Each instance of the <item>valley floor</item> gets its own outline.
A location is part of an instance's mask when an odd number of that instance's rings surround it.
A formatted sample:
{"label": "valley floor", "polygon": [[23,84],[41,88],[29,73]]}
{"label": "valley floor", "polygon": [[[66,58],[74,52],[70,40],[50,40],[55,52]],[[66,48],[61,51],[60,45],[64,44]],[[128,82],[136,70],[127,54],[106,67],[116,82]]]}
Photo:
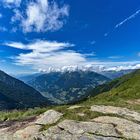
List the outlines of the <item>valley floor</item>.
{"label": "valley floor", "polygon": [[[25,118],[19,118],[19,120],[14,120],[13,114],[9,120],[1,121],[0,126],[0,140],[59,140],[115,140],[140,140],[140,113],[137,111],[133,111],[132,109],[128,109],[123,107],[118,107],[106,105],[90,105],[90,103],[88,100],[88,106],[85,102],[77,105],[56,107],[45,109],[40,109],[32,110],[24,112],[25,111],[20,112]],[[30,114],[32,111],[32,115]]]}

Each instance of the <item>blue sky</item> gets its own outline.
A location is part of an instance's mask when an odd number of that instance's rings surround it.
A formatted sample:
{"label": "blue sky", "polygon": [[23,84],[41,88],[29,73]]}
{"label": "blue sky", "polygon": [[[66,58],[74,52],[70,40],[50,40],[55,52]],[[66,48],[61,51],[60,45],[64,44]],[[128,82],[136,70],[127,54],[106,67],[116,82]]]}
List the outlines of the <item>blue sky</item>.
{"label": "blue sky", "polygon": [[64,69],[68,67],[91,67],[96,70],[105,69],[117,69],[136,68],[140,68],[140,0],[116,0],[118,1],[110,0],[107,1],[103,0],[54,0],[4,0],[0,2],[0,69],[12,74],[19,73],[28,73],[40,71],[47,71],[51,69]]}

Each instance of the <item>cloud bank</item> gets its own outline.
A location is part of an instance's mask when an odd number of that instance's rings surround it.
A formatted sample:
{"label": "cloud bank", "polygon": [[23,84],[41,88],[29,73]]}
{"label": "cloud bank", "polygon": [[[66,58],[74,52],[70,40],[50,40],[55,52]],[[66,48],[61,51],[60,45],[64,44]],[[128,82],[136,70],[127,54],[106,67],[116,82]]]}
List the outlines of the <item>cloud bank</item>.
{"label": "cloud bank", "polygon": [[27,66],[35,70],[48,72],[49,71],[57,71],[74,70],[78,69],[83,70],[90,70],[99,72],[100,71],[106,71],[113,70],[117,71],[129,69],[136,69],[140,68],[140,62],[138,61],[119,62],[107,61],[109,62],[95,60],[87,58],[92,54],[84,54],[74,51],[73,48],[75,45],[70,43],[64,42],[51,41],[43,40],[36,40],[36,41],[26,44],[18,42],[12,42],[4,44],[4,45],[9,47],[18,49],[25,50],[26,53],[21,53],[17,56],[13,56],[12,59],[16,65],[25,66]]}
{"label": "cloud bank", "polygon": [[25,50],[29,51],[31,52],[23,53],[19,54],[18,56],[14,57],[15,63],[18,65],[26,66],[30,66],[38,70],[48,70],[50,67],[55,68],[60,68],[67,65],[75,65],[84,63],[86,60],[84,56],[83,55],[72,50],[70,49],[75,46],[73,45],[75,44],[66,43],[62,43],[54,41],[38,40],[37,40],[33,43],[26,44],[14,42],[10,43],[6,43],[5,45],[10,47]]}

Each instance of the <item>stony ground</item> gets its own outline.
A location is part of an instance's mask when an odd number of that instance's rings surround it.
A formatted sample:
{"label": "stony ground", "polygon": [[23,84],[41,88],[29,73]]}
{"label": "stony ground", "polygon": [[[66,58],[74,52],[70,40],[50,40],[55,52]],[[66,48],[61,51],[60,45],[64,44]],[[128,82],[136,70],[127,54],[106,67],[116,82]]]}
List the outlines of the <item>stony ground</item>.
{"label": "stony ground", "polygon": [[[71,120],[64,118],[65,114],[61,112],[59,112],[55,110],[49,110],[37,117],[32,117],[32,118],[21,121],[11,121],[1,122],[0,125],[0,140],[140,140],[140,113],[124,108],[118,107],[98,105],[94,105],[89,108],[89,110],[96,113],[98,112],[102,114],[101,116],[91,118],[87,121],[83,121]],[[77,109],[82,107],[80,106],[72,106],[67,108],[67,111]],[[82,112],[80,113],[79,111],[78,116],[84,117],[86,114]]]}

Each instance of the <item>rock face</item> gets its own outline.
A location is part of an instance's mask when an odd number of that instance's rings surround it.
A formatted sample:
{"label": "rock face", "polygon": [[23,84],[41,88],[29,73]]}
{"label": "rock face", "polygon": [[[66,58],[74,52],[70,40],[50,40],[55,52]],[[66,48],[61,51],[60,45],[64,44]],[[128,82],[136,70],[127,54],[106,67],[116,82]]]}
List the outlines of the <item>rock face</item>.
{"label": "rock face", "polygon": [[30,126],[29,126],[21,130],[16,131],[13,136],[13,139],[16,140],[33,140],[34,138],[34,136],[38,134],[40,129],[41,129],[41,126],[39,125],[32,125]]}
{"label": "rock face", "polygon": [[[73,121],[69,120],[67,120],[61,123],[57,126],[52,127],[42,133],[36,137],[35,138],[35,139],[44,140],[120,140],[120,138],[108,136],[100,136],[88,133],[88,131],[91,132],[91,131],[85,129],[88,127],[89,130],[89,126],[83,125],[83,127],[85,126],[85,128],[80,128],[81,129],[76,128],[77,127],[75,125],[80,125],[80,122]],[[68,128],[65,129],[64,127],[68,127],[65,125],[69,125],[69,127],[72,127],[68,129]],[[116,133],[112,131],[114,135],[118,135]],[[59,125],[64,125],[63,126],[63,129],[62,126],[60,128]],[[75,127],[75,129],[74,130],[70,130],[74,127]],[[106,133],[108,135],[106,132],[104,132],[102,133],[104,134]],[[70,125],[74,125],[74,126],[70,126]],[[96,132],[93,130],[92,128],[93,132]],[[105,128],[102,128],[103,131],[104,131],[103,129]]]}
{"label": "rock face", "polygon": [[53,110],[50,110],[41,115],[39,117],[35,123],[36,124],[43,125],[56,123],[62,116],[64,114],[62,114],[58,112]]}
{"label": "rock face", "polygon": [[89,133],[100,135],[106,136],[110,136],[119,137],[119,136],[113,128],[114,128],[112,124],[105,124],[93,122],[79,122],[71,120],[66,120],[58,124],[58,127],[65,130],[66,131],[74,135],[78,134]]}
{"label": "rock face", "polygon": [[104,105],[100,106],[94,105],[95,106],[91,106],[91,110],[95,112],[100,112],[106,114],[116,114],[120,116],[124,116],[123,117],[132,119],[132,120],[140,122],[140,113],[133,111],[130,110],[126,108],[117,107],[109,106],[102,106]]}
{"label": "rock face", "polygon": [[[118,114],[124,118],[108,116],[101,116],[94,118],[89,121],[87,121],[65,120],[63,114],[60,113],[54,110],[49,110],[47,111],[43,114],[34,119],[27,124],[23,123],[15,123],[14,126],[5,126],[4,124],[0,124],[0,140],[123,140],[127,140],[131,139],[136,140],[140,140],[140,121],[137,115],[139,114],[139,113],[132,111],[129,110],[125,108],[122,108],[110,106],[92,106],[91,109],[93,111],[105,113],[110,114]],[[46,130],[42,129],[44,125],[50,125],[50,127]],[[63,117],[63,121],[59,121],[61,117]],[[98,108],[99,110],[96,109]]]}
{"label": "rock face", "polygon": [[125,119],[115,117],[103,116],[104,117],[99,117],[94,119],[95,122],[97,122],[109,124],[114,124],[115,128],[117,131],[118,132],[120,133],[122,137],[129,139],[133,139],[140,140],[140,125],[133,122],[129,121]]}
{"label": "rock face", "polygon": [[5,129],[6,128],[0,130],[0,140],[12,140],[12,133],[11,132],[7,132],[7,128]]}
{"label": "rock face", "polygon": [[16,131],[13,135],[13,139],[16,140],[34,140],[34,137],[39,134],[40,130],[42,127],[42,125],[47,125],[56,123],[62,116],[63,114],[60,113],[56,111],[52,110],[49,110],[39,116],[37,120],[30,125],[26,127],[23,129]]}
{"label": "rock face", "polygon": [[[28,124],[19,123],[15,124],[10,128],[10,126],[9,126],[5,128],[0,129],[0,140],[34,140],[35,138],[35,136],[39,135],[40,131],[40,130],[43,126],[44,125],[56,123],[61,117],[64,114],[62,114],[58,112],[53,110],[48,110],[50,111],[47,111],[43,114],[39,116],[38,117],[36,120],[34,120]],[[18,126],[21,125],[20,127]]]}

